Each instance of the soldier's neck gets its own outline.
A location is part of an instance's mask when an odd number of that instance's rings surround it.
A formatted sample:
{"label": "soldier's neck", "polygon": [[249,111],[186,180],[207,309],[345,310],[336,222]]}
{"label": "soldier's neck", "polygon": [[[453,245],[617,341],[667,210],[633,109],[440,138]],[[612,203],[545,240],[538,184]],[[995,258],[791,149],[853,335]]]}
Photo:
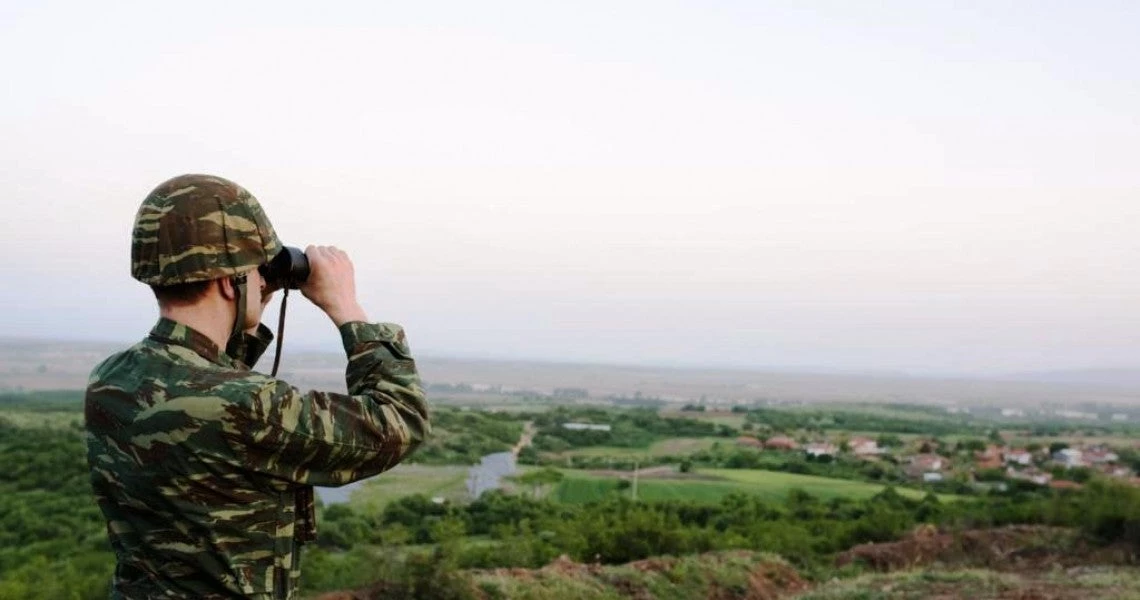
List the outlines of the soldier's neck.
{"label": "soldier's neck", "polygon": [[165,318],[170,319],[187,326],[205,335],[219,347],[224,353],[236,313],[232,302],[228,302],[219,296],[209,295],[192,305],[160,306],[160,315]]}

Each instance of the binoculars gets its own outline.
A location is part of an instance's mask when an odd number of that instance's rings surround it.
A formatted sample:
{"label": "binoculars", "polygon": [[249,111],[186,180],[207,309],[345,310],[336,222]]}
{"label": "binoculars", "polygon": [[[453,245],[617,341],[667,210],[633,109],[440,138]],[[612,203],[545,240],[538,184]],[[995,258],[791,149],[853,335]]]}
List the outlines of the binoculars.
{"label": "binoculars", "polygon": [[310,273],[310,264],[304,252],[299,248],[285,246],[269,263],[259,266],[259,272],[266,283],[266,291],[268,292],[280,289],[298,289],[307,279]]}

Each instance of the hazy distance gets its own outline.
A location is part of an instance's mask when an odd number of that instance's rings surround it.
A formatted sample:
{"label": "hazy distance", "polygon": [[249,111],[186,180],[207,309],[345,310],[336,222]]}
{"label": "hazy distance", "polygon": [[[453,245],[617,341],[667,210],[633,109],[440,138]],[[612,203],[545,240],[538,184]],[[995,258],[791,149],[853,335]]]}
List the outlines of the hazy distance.
{"label": "hazy distance", "polygon": [[[180,172],[210,172],[231,178],[257,194],[287,244],[336,243],[355,257],[362,300],[373,319],[403,323],[419,355],[659,365],[966,375],[1140,366],[1138,200],[1140,141],[1140,6],[1130,2],[810,3],[791,2],[459,3],[198,3],[191,9],[142,3],[9,2],[0,7],[0,140],[0,270],[0,336],[128,342],[141,338],[157,316],[149,291],[128,276],[128,238],[134,210],[152,186]],[[286,348],[336,350],[339,340],[324,318],[298,297],[291,300]]]}

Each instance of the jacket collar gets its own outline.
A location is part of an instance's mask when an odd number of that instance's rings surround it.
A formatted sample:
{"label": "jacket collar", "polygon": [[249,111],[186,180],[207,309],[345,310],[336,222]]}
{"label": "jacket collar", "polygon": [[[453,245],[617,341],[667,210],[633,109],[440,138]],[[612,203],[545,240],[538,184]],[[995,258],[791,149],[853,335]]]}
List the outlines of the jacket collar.
{"label": "jacket collar", "polygon": [[193,351],[207,360],[213,363],[228,367],[235,367],[233,359],[222,351],[208,336],[186,325],[161,316],[149,335],[150,339],[165,343],[183,346]]}

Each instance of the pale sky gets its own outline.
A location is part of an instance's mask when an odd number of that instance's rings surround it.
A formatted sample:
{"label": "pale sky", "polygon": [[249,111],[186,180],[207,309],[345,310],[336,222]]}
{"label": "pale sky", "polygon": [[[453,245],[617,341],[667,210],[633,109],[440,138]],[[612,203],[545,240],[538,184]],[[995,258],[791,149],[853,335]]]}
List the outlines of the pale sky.
{"label": "pale sky", "polygon": [[[1140,367],[1140,3],[1132,2],[414,2],[199,2],[179,8],[170,3],[8,2],[0,3],[0,188],[4,211],[0,231],[0,335],[135,342],[158,315],[148,289],[129,278],[129,233],[135,209],[151,188],[177,173],[206,172],[231,178],[257,195],[286,244],[335,243],[354,256],[361,299],[373,319],[401,323],[420,355],[679,365],[974,374],[1067,368]],[[291,299],[286,349],[339,348],[333,327],[298,295]]]}

